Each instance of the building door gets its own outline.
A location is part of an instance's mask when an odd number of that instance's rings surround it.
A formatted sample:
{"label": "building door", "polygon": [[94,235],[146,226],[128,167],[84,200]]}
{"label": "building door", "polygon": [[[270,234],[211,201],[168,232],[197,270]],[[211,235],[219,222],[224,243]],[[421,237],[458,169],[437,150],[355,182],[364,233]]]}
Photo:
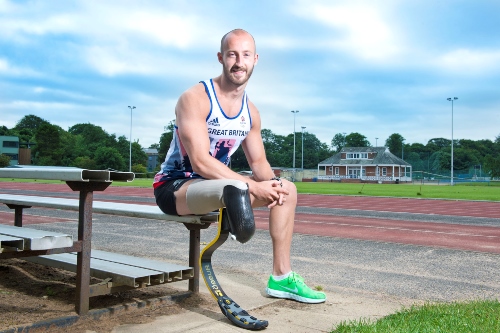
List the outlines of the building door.
{"label": "building door", "polygon": [[348,178],[360,178],[361,170],[360,168],[353,167],[349,167],[348,170]]}

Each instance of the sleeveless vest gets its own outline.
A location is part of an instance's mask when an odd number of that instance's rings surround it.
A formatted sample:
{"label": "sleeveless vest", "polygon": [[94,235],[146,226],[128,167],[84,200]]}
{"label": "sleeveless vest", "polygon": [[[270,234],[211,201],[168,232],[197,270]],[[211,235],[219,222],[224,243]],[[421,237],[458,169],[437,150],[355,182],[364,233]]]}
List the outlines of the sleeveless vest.
{"label": "sleeveless vest", "polygon": [[[246,91],[243,95],[240,111],[235,117],[228,117],[221,108],[216,95],[212,79],[200,82],[205,85],[205,90],[210,101],[211,107],[210,111],[206,119],[210,144],[209,154],[227,166],[229,164],[231,156],[237,149],[249,133],[251,126],[251,120]],[[194,178],[201,178],[201,176],[193,172],[188,155],[183,146],[178,133],[178,127],[175,125],[173,139],[165,160],[162,164],[160,172],[155,176],[154,185],[161,182],[171,179]]]}

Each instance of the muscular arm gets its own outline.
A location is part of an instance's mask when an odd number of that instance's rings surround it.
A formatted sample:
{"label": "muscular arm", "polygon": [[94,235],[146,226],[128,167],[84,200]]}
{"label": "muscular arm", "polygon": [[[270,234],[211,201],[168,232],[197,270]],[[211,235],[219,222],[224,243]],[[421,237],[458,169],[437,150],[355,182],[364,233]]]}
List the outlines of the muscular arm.
{"label": "muscular arm", "polygon": [[267,160],[263,143],[261,133],[261,122],[260,115],[253,103],[249,102],[252,118],[252,127],[248,135],[242,144],[247,160],[253,173],[254,179],[258,181],[262,181],[269,180],[275,176],[268,161]]}

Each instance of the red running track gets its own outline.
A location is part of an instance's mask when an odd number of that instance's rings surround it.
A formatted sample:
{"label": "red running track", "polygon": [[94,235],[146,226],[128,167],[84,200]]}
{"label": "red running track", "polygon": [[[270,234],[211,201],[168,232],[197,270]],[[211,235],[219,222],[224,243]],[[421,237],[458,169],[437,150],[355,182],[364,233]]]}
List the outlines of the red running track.
{"label": "red running track", "polygon": [[[469,225],[384,219],[298,213],[296,217],[294,232],[322,236],[416,245],[496,253],[500,253],[500,222],[498,227],[490,227]],[[299,195],[298,206],[325,208],[335,208],[372,211],[394,212],[494,218],[500,218],[500,202],[483,202],[444,200],[338,196],[312,195]],[[73,192],[64,184],[49,184],[0,183],[0,194],[3,188],[47,192]],[[153,197],[152,189],[124,187],[111,187],[102,192],[96,192],[94,194],[105,195],[140,197]],[[268,229],[268,211],[258,210],[255,213],[257,229]],[[12,213],[2,213],[0,220],[5,220],[5,214],[12,214],[8,221],[14,221]],[[36,223],[40,223],[40,217],[36,217]],[[30,223],[29,217],[26,216],[27,223]]]}
{"label": "red running track", "polygon": [[[397,220],[325,215],[302,214],[298,213],[295,220],[294,232],[298,233],[331,237],[396,243],[476,251],[495,253],[500,253],[500,227],[490,227],[428,222],[417,222]],[[255,211],[256,226],[260,229],[268,229],[268,211]]]}

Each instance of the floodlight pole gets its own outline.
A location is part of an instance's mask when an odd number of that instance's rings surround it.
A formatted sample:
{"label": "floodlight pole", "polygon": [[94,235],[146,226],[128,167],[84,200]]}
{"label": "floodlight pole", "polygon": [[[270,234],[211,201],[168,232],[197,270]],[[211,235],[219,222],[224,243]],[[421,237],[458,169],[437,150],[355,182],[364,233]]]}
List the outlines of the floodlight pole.
{"label": "floodlight pole", "polygon": [[447,98],[447,100],[452,102],[452,106],[451,131],[451,178],[450,185],[453,186],[454,184],[453,180],[454,176],[454,170],[453,172],[454,164],[454,153],[453,148],[454,148],[453,129],[453,101],[459,99],[456,97],[452,97],[454,98]]}
{"label": "floodlight pole", "polygon": [[130,115],[131,113],[130,122],[130,129],[129,146],[129,172],[133,171],[131,170],[132,150],[132,110],[136,108],[135,106],[128,106],[129,109],[130,107]]}
{"label": "floodlight pole", "polygon": [[376,139],[376,147],[378,147],[378,137],[374,138]]}
{"label": "floodlight pole", "polygon": [[301,169],[302,167],[302,173],[304,169],[304,129],[307,128],[303,126],[301,127],[302,129],[302,165]]}
{"label": "floodlight pole", "polygon": [[293,174],[292,181],[295,181],[295,142],[296,144],[295,137],[295,119],[296,113],[300,112],[297,110],[293,110],[291,111],[294,115],[294,138],[293,155]]}

